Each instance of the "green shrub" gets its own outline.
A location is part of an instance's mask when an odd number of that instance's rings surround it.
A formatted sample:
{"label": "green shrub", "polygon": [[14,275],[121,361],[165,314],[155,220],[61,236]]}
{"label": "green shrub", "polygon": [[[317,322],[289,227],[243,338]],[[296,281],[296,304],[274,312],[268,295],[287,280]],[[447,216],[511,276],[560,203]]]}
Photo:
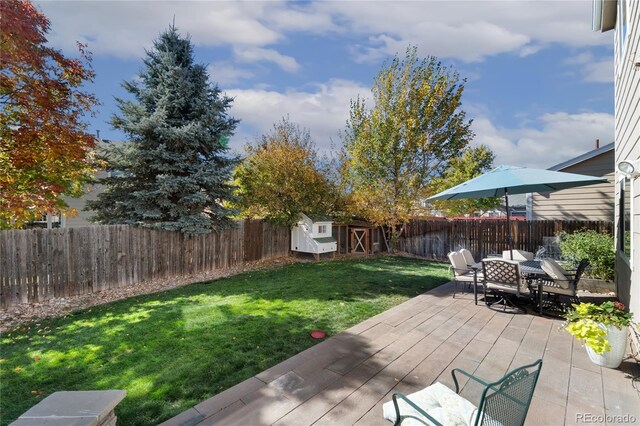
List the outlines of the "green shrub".
{"label": "green shrub", "polygon": [[585,258],[589,260],[591,267],[590,276],[594,278],[609,280],[613,280],[615,271],[615,257],[614,240],[611,235],[599,233],[593,230],[586,230],[569,234],[565,232],[560,233],[560,247],[563,257],[575,263]]}

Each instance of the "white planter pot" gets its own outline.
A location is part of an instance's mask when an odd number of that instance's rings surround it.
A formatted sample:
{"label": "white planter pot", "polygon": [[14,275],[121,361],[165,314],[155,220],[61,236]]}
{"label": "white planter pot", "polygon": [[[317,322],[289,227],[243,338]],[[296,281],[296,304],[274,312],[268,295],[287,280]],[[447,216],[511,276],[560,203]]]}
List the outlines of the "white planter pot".
{"label": "white planter pot", "polygon": [[597,354],[594,350],[587,346],[586,349],[591,361],[598,365],[609,368],[618,368],[622,361],[626,353],[628,333],[627,327],[623,327],[620,329],[611,325],[606,326],[602,324],[598,324],[601,328],[607,331],[607,340],[611,348],[609,351],[602,354]]}

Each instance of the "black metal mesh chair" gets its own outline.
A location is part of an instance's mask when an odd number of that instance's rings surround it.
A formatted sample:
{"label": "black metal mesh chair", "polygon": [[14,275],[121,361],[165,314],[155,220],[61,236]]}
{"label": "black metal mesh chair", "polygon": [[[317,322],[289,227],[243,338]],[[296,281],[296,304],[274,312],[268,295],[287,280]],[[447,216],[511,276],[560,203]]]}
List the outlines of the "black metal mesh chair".
{"label": "black metal mesh chair", "polygon": [[[542,364],[542,360],[540,359],[533,363],[515,369],[496,382],[490,383],[460,369],[455,369],[451,372],[455,386],[455,393],[459,395],[460,389],[457,373],[483,385],[483,389],[479,403],[469,419],[468,424],[476,426],[482,425],[501,426],[520,426],[524,424],[537,382]],[[414,396],[429,389],[429,388],[407,397],[400,393],[394,393],[392,401],[395,412],[391,420],[387,415],[386,418],[393,421],[395,425],[399,425],[406,419],[411,419],[425,424],[444,425],[417,404]],[[400,400],[403,406],[410,409],[411,413],[403,415],[400,411]],[[443,407],[439,405],[438,410],[442,412]],[[434,399],[431,395],[429,399]]]}
{"label": "black metal mesh chair", "polygon": [[[528,288],[521,275],[518,262],[509,260],[488,258],[482,261],[483,267],[483,277],[485,304],[491,308],[501,305],[503,312],[509,308],[518,312],[526,312],[526,310],[516,305],[511,299],[514,295],[517,299],[524,293],[528,293]],[[487,297],[487,292],[491,292],[499,299],[490,303]]]}
{"label": "black metal mesh chair", "polygon": [[[534,363],[517,369],[509,373],[499,381],[491,384],[487,384],[463,372],[467,376],[485,385],[479,407],[480,414],[476,420],[476,425],[523,425],[525,420],[538,378],[540,369],[542,365],[542,359]],[[458,389],[457,380],[453,377]]]}

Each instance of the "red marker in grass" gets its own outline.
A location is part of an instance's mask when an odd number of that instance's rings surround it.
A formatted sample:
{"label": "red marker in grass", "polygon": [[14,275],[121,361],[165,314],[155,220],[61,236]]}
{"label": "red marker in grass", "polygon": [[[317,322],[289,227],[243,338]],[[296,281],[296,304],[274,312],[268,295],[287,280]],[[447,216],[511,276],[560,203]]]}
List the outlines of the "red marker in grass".
{"label": "red marker in grass", "polygon": [[310,334],[313,339],[322,339],[326,337],[326,333],[325,331],[317,330],[312,330]]}

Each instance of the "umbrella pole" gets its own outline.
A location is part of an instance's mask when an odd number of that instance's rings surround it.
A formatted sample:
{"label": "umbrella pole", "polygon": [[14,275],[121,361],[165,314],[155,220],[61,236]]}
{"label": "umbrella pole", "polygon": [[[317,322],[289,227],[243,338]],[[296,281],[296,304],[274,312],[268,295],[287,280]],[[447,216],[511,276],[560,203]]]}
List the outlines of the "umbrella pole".
{"label": "umbrella pole", "polygon": [[506,187],[505,190],[505,201],[507,220],[507,241],[509,246],[510,254],[510,260],[513,260],[513,251],[511,234],[510,221],[509,203],[508,200],[508,191]]}

